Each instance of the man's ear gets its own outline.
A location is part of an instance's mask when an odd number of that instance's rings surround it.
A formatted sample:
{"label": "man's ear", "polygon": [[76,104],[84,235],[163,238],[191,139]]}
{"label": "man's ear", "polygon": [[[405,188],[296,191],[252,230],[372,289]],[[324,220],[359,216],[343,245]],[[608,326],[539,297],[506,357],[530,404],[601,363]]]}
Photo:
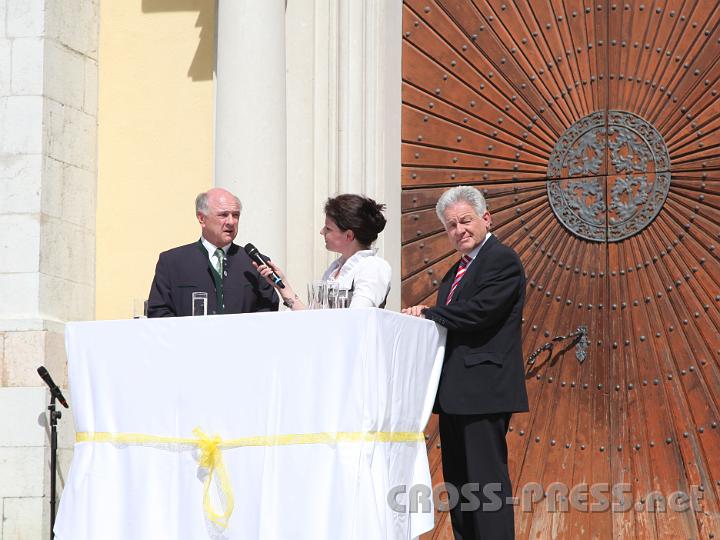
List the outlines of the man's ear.
{"label": "man's ear", "polygon": [[349,242],[352,242],[354,239],[355,241],[355,234],[353,230],[349,229],[346,232],[345,230],[346,237]]}
{"label": "man's ear", "polygon": [[202,212],[197,212],[196,216],[198,220],[198,222],[202,225],[204,225],[206,217]]}

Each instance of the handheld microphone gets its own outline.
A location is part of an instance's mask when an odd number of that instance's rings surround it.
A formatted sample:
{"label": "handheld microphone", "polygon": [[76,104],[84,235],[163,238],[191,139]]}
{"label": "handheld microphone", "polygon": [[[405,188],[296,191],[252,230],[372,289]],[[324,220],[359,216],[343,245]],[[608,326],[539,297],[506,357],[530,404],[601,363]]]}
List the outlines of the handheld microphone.
{"label": "handheld microphone", "polygon": [[[245,251],[250,258],[259,265],[266,265],[270,258],[260,253],[254,245],[248,242],[244,247]],[[281,289],[286,288],[280,277],[273,271],[271,274],[271,277],[277,287]]]}
{"label": "handheld microphone", "polygon": [[44,366],[37,367],[37,372],[47,385],[50,389],[51,395],[55,397],[65,408],[70,408],[60,389],[54,382],[52,378],[47,370]]}

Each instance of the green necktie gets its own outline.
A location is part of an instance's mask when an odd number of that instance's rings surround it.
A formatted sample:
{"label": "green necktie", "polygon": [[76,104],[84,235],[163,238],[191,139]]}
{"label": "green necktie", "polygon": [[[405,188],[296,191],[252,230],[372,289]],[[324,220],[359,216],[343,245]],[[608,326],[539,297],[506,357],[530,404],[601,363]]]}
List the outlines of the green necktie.
{"label": "green necktie", "polygon": [[224,252],[221,248],[217,248],[215,252],[215,255],[217,260],[217,264],[216,269],[222,281],[223,277],[224,257]]}

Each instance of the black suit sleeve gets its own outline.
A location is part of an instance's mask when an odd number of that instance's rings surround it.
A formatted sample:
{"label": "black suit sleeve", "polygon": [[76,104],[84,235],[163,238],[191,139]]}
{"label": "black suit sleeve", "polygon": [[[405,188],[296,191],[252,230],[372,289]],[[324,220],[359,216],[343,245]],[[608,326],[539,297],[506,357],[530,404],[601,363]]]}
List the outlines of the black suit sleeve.
{"label": "black suit sleeve", "polygon": [[177,316],[177,311],[173,301],[169,277],[169,270],[166,257],[161,254],[158,260],[148,300],[148,318],[166,317]]}
{"label": "black suit sleeve", "polygon": [[278,296],[275,292],[275,288],[271,287],[264,279],[261,281],[257,279],[257,299],[256,312],[278,311],[279,306],[279,300]]}
{"label": "black suit sleeve", "polygon": [[511,250],[494,250],[491,261],[483,261],[487,266],[477,278],[479,282],[464,284],[463,297],[466,290],[472,294],[468,297],[459,298],[448,305],[440,305],[425,309],[423,313],[427,319],[432,320],[452,331],[468,332],[486,329],[494,326],[508,316],[516,302],[524,284],[524,270],[518,257]]}

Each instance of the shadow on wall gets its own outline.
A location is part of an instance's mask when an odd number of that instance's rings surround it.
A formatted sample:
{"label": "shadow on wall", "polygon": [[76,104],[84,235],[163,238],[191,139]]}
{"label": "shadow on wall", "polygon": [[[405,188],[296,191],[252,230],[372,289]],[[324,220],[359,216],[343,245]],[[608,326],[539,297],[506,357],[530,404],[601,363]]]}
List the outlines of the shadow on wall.
{"label": "shadow on wall", "polygon": [[195,26],[200,28],[200,32],[198,46],[189,67],[187,74],[193,81],[201,81],[212,80],[215,68],[216,20],[216,0],[142,0],[142,13],[149,13],[191,11],[198,11],[198,17]]}

